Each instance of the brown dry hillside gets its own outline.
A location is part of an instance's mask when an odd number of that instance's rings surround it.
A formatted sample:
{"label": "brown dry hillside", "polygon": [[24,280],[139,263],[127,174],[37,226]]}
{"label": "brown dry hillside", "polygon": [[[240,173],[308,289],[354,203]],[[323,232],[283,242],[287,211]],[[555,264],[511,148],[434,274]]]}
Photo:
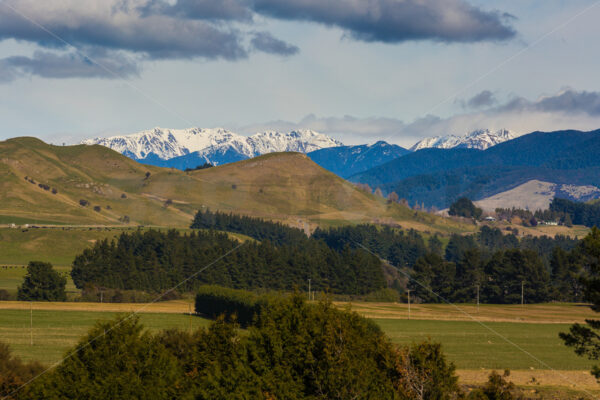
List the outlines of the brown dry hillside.
{"label": "brown dry hillside", "polygon": [[[368,221],[397,222],[404,226],[424,230],[473,231],[473,226],[462,225],[454,221],[414,211],[396,204],[389,204],[383,199],[356,189],[352,184],[321,168],[304,155],[296,153],[275,153],[240,162],[198,171],[189,172],[143,165],[107,148],[99,146],[53,146],[34,138],[24,137],[0,142],[0,223],[79,224],[95,224],[110,225],[119,224],[123,216],[128,216],[132,224],[187,227],[196,210],[203,207],[281,220],[296,225],[313,227],[317,224],[327,225]],[[87,200],[90,205],[80,206],[80,200]]]}

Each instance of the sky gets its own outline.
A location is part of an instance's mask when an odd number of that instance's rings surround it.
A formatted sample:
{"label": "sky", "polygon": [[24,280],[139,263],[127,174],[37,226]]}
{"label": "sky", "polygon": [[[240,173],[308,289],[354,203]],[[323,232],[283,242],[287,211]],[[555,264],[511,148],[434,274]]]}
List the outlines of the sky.
{"label": "sky", "polygon": [[152,128],[222,127],[245,135],[268,129],[313,129],[330,135],[347,144],[372,143],[380,139],[408,147],[423,137],[451,134],[462,135],[476,129],[510,129],[517,134],[564,129],[590,130],[600,128],[600,80],[596,77],[600,58],[600,0],[523,0],[519,1],[473,0],[44,0],[0,0],[0,139],[32,135],[52,143],[75,143],[90,137],[126,134]]}

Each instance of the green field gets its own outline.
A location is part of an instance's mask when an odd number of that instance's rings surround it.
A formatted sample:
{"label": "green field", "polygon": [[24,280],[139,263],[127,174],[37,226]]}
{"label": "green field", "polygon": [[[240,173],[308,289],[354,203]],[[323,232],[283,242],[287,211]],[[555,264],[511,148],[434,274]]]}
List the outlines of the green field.
{"label": "green field", "polygon": [[[577,356],[562,344],[558,337],[558,332],[567,331],[569,324],[490,323],[485,324],[547,364],[543,365],[533,359],[518,348],[508,343],[476,322],[454,321],[430,321],[378,319],[375,320],[395,343],[406,344],[430,338],[443,344],[445,352],[459,369],[505,369],[529,369],[590,370],[591,362]],[[114,318],[116,312],[33,310],[34,346],[30,346],[30,310],[24,310],[0,310],[0,337],[12,346],[16,354],[26,359],[37,359],[45,363],[57,361],[65,351],[76,343],[96,321]],[[182,313],[142,313],[142,322],[153,331],[174,327],[189,329],[189,316]],[[194,327],[207,325],[207,321],[197,317],[192,318]]]}
{"label": "green field", "polygon": [[[31,316],[29,310],[0,310],[0,340],[8,343],[16,355],[26,360],[37,360],[47,365],[52,364],[62,359],[66,352],[76,344],[98,320],[109,320],[118,315],[126,315],[113,312],[59,311],[33,310],[33,331],[30,327],[30,320]],[[182,314],[164,313],[140,313],[140,318],[145,327],[154,332],[164,329],[174,328],[189,329],[191,323],[193,328],[207,325],[208,321],[199,317]],[[33,332],[33,347],[31,343],[31,332]]]}
{"label": "green field", "polygon": [[[569,324],[554,324],[486,322],[485,325],[500,335],[498,335],[476,322],[458,321],[431,321],[379,319],[375,320],[395,343],[408,344],[429,338],[442,344],[447,355],[459,369],[527,369],[590,370],[593,363],[586,359],[576,356],[571,349],[567,348],[558,337],[558,333],[568,331]],[[509,344],[502,336],[515,344]],[[532,356],[542,361],[543,364],[535,360]]]}
{"label": "green field", "polygon": [[[0,289],[8,290],[7,291],[12,294],[16,294],[18,286],[22,284],[25,275],[27,271],[26,265],[8,265],[0,264]],[[55,266],[54,269],[63,274],[67,279],[66,291],[68,295],[75,295],[79,292],[74,285],[70,275],[71,266]]]}
{"label": "green field", "polygon": [[[99,240],[107,238],[113,238],[128,228],[70,228],[51,228],[17,229],[5,228],[0,230],[0,265],[25,265],[32,260],[50,262],[56,266],[70,266],[76,255]],[[131,231],[136,228],[129,228]]]}

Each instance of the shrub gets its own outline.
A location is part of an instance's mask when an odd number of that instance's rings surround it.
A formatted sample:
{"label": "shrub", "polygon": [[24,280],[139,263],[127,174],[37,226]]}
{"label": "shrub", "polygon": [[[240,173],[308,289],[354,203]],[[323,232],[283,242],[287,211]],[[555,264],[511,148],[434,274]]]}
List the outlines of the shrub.
{"label": "shrub", "polygon": [[204,285],[198,290],[195,300],[195,313],[214,319],[222,315],[229,317],[236,316],[237,322],[244,326],[248,326],[259,315],[261,308],[265,305],[267,301],[266,297],[262,297],[248,291],[227,288],[214,285]]}
{"label": "shrub", "polygon": [[88,200],[82,199],[81,200],[80,198],[79,203],[82,207],[85,207],[89,205],[90,204]]}
{"label": "shrub", "polygon": [[66,301],[66,295],[65,288],[67,279],[54,270],[51,263],[38,262],[29,262],[23,284],[18,289],[17,298],[21,301]]}
{"label": "shrub", "polygon": [[465,197],[457,199],[449,208],[448,214],[452,216],[458,216],[468,218],[480,219],[482,215],[482,209],[476,207],[471,200]]}
{"label": "shrub", "polygon": [[21,359],[12,355],[9,347],[7,344],[0,342],[0,398],[9,398],[17,394],[16,391],[44,370],[43,366],[37,362],[23,363]]}
{"label": "shrub", "polygon": [[101,207],[99,206],[94,206],[93,209],[95,212],[101,212]]}
{"label": "shrub", "polygon": [[0,289],[0,301],[6,301],[11,300],[12,297],[8,291],[4,289]]}

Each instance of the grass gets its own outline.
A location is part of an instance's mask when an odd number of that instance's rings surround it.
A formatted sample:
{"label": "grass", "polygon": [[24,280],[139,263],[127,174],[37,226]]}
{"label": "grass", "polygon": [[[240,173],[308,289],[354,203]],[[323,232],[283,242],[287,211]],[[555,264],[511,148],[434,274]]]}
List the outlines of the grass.
{"label": "grass", "polygon": [[[504,305],[488,305],[482,304],[479,308],[474,304],[459,304],[452,306],[444,304],[411,304],[411,318],[417,320],[430,320],[471,321],[476,320],[486,322],[511,322],[534,323],[556,323],[560,324],[581,323],[590,318],[595,318],[599,316],[591,310],[588,305],[567,303],[552,303],[548,304]],[[393,303],[356,302],[347,303],[335,303],[341,307],[349,307],[360,314],[368,318],[396,320],[408,318],[408,304]]]}
{"label": "grass", "polygon": [[[459,369],[505,369],[526,370],[530,369],[589,370],[591,363],[585,359],[575,356],[571,349],[566,348],[558,338],[558,333],[568,330],[569,324],[563,323],[484,322],[486,325],[547,364],[541,364],[493,332],[476,322],[465,321],[408,320],[402,319],[377,318],[373,319],[395,343],[406,344],[430,338],[443,344],[446,353]],[[185,315],[190,309],[190,301],[178,300],[147,305],[137,304],[58,303],[0,302],[0,337],[15,345],[15,352],[26,357],[32,357],[36,352],[27,353],[28,336],[23,333],[24,327],[28,328],[30,307],[34,309],[34,333],[39,343],[48,347],[38,355],[46,362],[53,359],[76,341],[98,319],[111,318],[118,313],[132,312],[143,307],[143,320],[149,328],[155,329],[179,326],[187,327]]]}
{"label": "grass", "polygon": [[[44,261],[49,262],[56,266],[70,266],[76,255],[99,240],[110,239],[121,233],[128,228],[77,228],[64,227],[60,228],[13,229],[9,228],[0,229],[0,265],[25,265],[30,261]],[[132,230],[137,228],[128,229]]]}
{"label": "grass", "polygon": [[[30,343],[30,310],[0,310],[0,339],[9,344],[14,353],[25,360],[37,360],[49,366],[63,358],[66,351],[72,348],[88,331],[98,320],[106,321],[114,318],[119,314],[115,312],[33,310],[33,347]],[[153,332],[170,328],[189,329],[191,321],[193,329],[207,325],[208,321],[199,317],[182,314],[164,313],[140,313],[140,319],[146,328]]]}
{"label": "grass", "polygon": [[[376,322],[395,344],[408,344],[428,339],[442,343],[445,354],[457,367],[457,372],[463,384],[480,384],[486,381],[491,370],[511,369],[510,380],[529,391],[536,391],[544,394],[545,398],[575,399],[582,395],[581,389],[597,391],[598,385],[588,372],[593,362],[576,356],[571,349],[564,347],[557,334],[568,330],[570,325],[564,321],[575,319],[579,320],[590,315],[578,310],[586,308],[575,305],[528,305],[519,311],[507,306],[488,306],[481,313],[491,319],[496,310],[502,320],[506,313],[520,314],[520,322],[484,322],[485,326],[473,321],[423,320],[410,320],[395,318],[374,318]],[[143,324],[152,332],[170,328],[189,329],[191,320],[192,329],[208,325],[209,321],[198,317],[186,315],[192,305],[188,299],[149,304],[52,303],[0,302],[0,340],[7,342],[18,356],[28,360],[37,360],[48,365],[60,360],[98,320],[108,320],[143,308],[139,315]],[[351,305],[355,308],[363,306],[361,313],[369,317],[380,316],[380,312],[388,313],[399,305],[388,303],[360,303]],[[442,305],[417,305],[432,318],[451,313],[450,307]],[[536,318],[537,313],[555,315],[552,323],[539,323],[550,317]],[[33,310],[33,346],[30,345],[30,306]],[[580,314],[569,316],[575,310]]]}
{"label": "grass", "polygon": [[571,349],[567,348],[558,337],[558,333],[567,331],[570,325],[566,324],[542,324],[486,322],[484,326],[475,322],[455,321],[397,320],[377,319],[375,320],[395,343],[408,344],[429,338],[442,344],[447,357],[454,362],[459,369],[488,369],[545,370],[549,369],[566,370],[590,370],[592,365],[589,360],[576,356]]}
{"label": "grass", "polygon": [[[34,138],[15,138],[0,143],[0,223],[50,223],[72,225],[95,224],[118,225],[121,217],[127,215],[133,224],[179,227],[187,227],[196,211],[204,207],[212,209],[268,218],[298,226],[308,223],[311,228],[321,225],[380,221],[399,224],[425,231],[456,232],[474,231],[474,226],[457,221],[414,211],[396,204],[387,204],[385,199],[359,190],[352,184],[321,168],[304,155],[293,153],[275,153],[240,162],[187,173],[182,171],[143,165],[102,146],[52,146]],[[55,194],[38,186],[44,184],[57,190]],[[83,198],[92,204],[83,208],[79,202]],[[99,213],[92,209],[99,205]],[[167,206],[166,200],[173,201]]]}
{"label": "grass", "polygon": [[[0,289],[8,290],[7,291],[12,294],[16,294],[18,286],[22,284],[25,275],[27,271],[26,265],[0,265]],[[67,277],[67,282],[66,289],[67,295],[78,293],[78,291],[73,283],[70,274],[71,266],[54,266],[55,270],[63,274]]]}

